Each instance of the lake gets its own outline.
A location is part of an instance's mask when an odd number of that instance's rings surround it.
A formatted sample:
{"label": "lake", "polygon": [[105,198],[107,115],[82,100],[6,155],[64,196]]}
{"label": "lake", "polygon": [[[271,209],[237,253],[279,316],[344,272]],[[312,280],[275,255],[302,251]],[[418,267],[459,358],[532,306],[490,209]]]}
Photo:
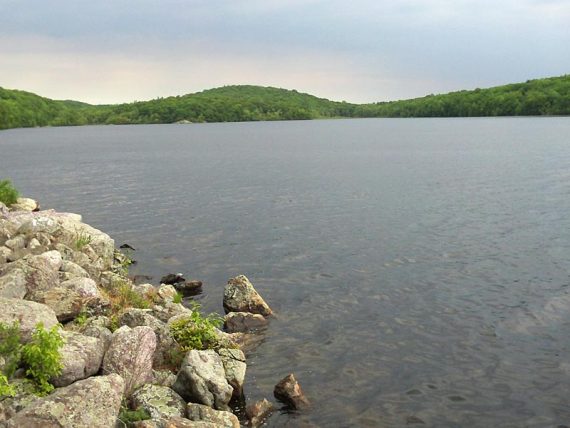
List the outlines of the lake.
{"label": "lake", "polygon": [[472,119],[376,119],[177,125],[101,126],[7,130],[0,132],[0,178],[10,178],[23,195],[40,200],[43,208],[82,213],[84,221],[111,234],[118,245],[126,242],[136,248],[134,274],[151,274],[155,282],[166,273],[177,271],[204,282],[204,293],[197,297],[205,310],[222,312],[223,288],[228,278],[245,273],[276,313],[259,346],[248,356],[247,399],[272,398],[273,385],[293,371],[313,405],[304,413],[276,412],[267,426],[350,427],[432,426],[437,427],[552,427],[570,425],[570,118],[476,118]]}

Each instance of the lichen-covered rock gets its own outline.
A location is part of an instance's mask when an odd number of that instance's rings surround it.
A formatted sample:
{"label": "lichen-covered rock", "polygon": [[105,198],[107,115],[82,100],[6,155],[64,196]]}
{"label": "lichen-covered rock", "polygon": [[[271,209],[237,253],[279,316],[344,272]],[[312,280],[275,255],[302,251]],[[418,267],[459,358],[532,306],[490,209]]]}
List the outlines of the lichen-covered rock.
{"label": "lichen-covered rock", "polygon": [[122,325],[127,325],[130,327],[143,326],[147,326],[153,329],[157,339],[157,344],[154,356],[153,357],[153,366],[159,367],[165,365],[169,357],[171,350],[177,346],[177,345],[170,333],[170,330],[165,323],[154,317],[151,310],[143,309],[129,308],[120,316],[119,323]]}
{"label": "lichen-covered rock", "polygon": [[221,358],[224,367],[226,379],[233,389],[233,397],[238,398],[243,397],[243,385],[245,380],[246,368],[247,368],[245,356],[241,350],[236,349],[223,348],[217,351]]}
{"label": "lichen-covered rock", "polygon": [[150,384],[146,384],[135,391],[131,397],[131,402],[135,408],[142,408],[148,411],[152,418],[168,418],[176,416],[182,417],[185,415],[186,405],[185,401],[174,391],[168,387]]}
{"label": "lichen-covered rock", "polygon": [[30,211],[28,212],[37,211],[40,209],[39,203],[33,199],[28,198],[19,197],[16,202],[10,206],[10,211]]}
{"label": "lichen-covered rock", "polygon": [[248,332],[257,330],[265,327],[268,323],[267,319],[261,315],[247,312],[230,312],[225,317],[224,322],[226,331],[230,333],[239,332]]}
{"label": "lichen-covered rock", "polygon": [[22,269],[16,267],[7,269],[6,273],[0,276],[0,297],[23,299],[27,292],[27,273]]}
{"label": "lichen-covered rock", "polygon": [[58,389],[48,396],[37,400],[17,414],[7,422],[7,428],[19,428],[24,427],[28,428],[97,427],[114,427],[121,404],[124,387],[123,379],[117,373],[107,376],[98,376],[78,381],[66,387]]}
{"label": "lichen-covered rock", "polygon": [[111,343],[113,334],[108,328],[96,325],[90,325],[81,330],[83,335],[101,340],[103,344],[104,353],[107,351]]}
{"label": "lichen-covered rock", "polygon": [[157,292],[158,296],[164,301],[172,301],[177,294],[177,292],[173,285],[169,284],[162,284],[158,287]]}
{"label": "lichen-covered rock", "polygon": [[268,418],[274,410],[274,405],[265,398],[246,406],[245,414],[249,422],[249,427],[256,428],[262,425]]}
{"label": "lichen-covered rock", "polygon": [[84,379],[97,373],[100,369],[105,351],[105,345],[103,341],[96,338],[90,337],[74,332],[64,331],[63,335],[65,342],[60,351],[62,357],[61,361],[63,365],[62,372],[56,377],[51,380],[54,386],[59,387],[66,386],[78,380]]}
{"label": "lichen-covered rock", "polygon": [[166,302],[162,305],[156,305],[152,307],[152,313],[155,317],[164,322],[169,322],[173,317],[182,316],[191,316],[192,311],[179,303]]}
{"label": "lichen-covered rock", "polygon": [[238,418],[232,413],[228,411],[223,411],[215,410],[208,406],[195,403],[188,403],[187,408],[187,419],[194,421],[210,422],[221,428],[239,428],[240,426]]}
{"label": "lichen-covered rock", "polygon": [[121,375],[125,382],[125,391],[127,395],[143,384],[149,382],[152,378],[152,363],[153,357],[156,347],[156,335],[150,327],[142,326],[136,327],[132,329],[127,326],[123,326],[114,332],[109,348],[106,353],[103,362],[103,373],[117,373]]}
{"label": "lichen-covered rock", "polygon": [[47,330],[59,323],[53,310],[47,306],[39,303],[18,299],[4,298],[0,296],[0,323],[11,324],[15,321],[18,321],[22,340],[25,342],[30,341],[32,333],[38,323],[42,323]]}
{"label": "lichen-covered rock", "polygon": [[179,417],[173,417],[168,420],[163,422],[160,426],[162,428],[221,428],[220,426],[214,423],[203,421],[192,421],[188,419]]}
{"label": "lichen-covered rock", "polygon": [[272,310],[258,293],[245,275],[240,275],[229,280],[224,290],[223,305],[226,312],[247,312],[259,314],[264,316],[268,316],[272,314]]}
{"label": "lichen-covered rock", "polygon": [[33,384],[27,379],[16,378],[10,380],[10,384],[14,388],[15,392],[14,397],[3,397],[0,401],[0,427],[5,427],[3,423],[10,419],[17,413],[30,405],[38,399]]}
{"label": "lichen-covered rock", "polygon": [[228,383],[225,377],[225,372],[221,358],[214,350],[191,350],[186,355],[183,361],[175,383],[172,388],[186,400],[207,405],[215,408],[219,410],[228,410],[228,403],[232,396],[233,389]]}
{"label": "lichen-covered rock", "polygon": [[69,280],[75,278],[87,278],[90,276],[85,269],[73,262],[69,260],[64,260],[61,267],[60,272],[60,280],[63,281]]}
{"label": "lichen-covered rock", "polygon": [[89,278],[75,278],[63,282],[59,285],[43,291],[36,291],[33,295],[32,300],[48,305],[54,310],[59,321],[64,322],[74,319],[81,311],[91,308],[99,308],[108,304],[108,303],[102,296],[94,281]]}
{"label": "lichen-covered rock", "polygon": [[168,370],[153,370],[153,378],[152,383],[156,385],[165,386],[171,388],[174,383],[175,383],[176,379],[176,375],[172,371]]}
{"label": "lichen-covered rock", "polygon": [[310,404],[308,400],[305,396],[299,384],[293,374],[289,374],[276,385],[274,389],[274,397],[288,405],[294,409],[303,409],[309,406]]}

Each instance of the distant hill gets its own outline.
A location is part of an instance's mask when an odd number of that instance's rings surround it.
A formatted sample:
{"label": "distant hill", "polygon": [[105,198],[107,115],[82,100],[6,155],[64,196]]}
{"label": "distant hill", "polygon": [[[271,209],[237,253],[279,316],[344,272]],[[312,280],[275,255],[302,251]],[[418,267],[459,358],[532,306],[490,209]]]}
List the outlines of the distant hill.
{"label": "distant hill", "polygon": [[154,99],[149,101],[112,105],[91,105],[75,101],[56,101],[27,92],[0,88],[0,129],[20,127],[102,124],[129,124],[172,123],[180,121],[201,122],[215,122],[312,119],[348,117],[444,117],[546,115],[570,115],[570,74],[560,77],[532,80],[526,82],[470,91],[462,91],[407,100],[366,104],[354,104],[343,102],[336,102],[291,90],[268,87],[250,86],[227,86],[188,95]]}

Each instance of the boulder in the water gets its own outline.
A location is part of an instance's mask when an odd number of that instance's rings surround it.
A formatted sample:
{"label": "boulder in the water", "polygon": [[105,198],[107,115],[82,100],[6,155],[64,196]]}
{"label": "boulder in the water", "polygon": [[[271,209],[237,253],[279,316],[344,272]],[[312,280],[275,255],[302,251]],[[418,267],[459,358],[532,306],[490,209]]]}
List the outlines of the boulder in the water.
{"label": "boulder in the water", "polygon": [[169,284],[173,285],[179,283],[184,282],[185,280],[182,273],[178,273],[174,274],[170,273],[162,277],[160,281],[161,284]]}
{"label": "boulder in the water", "polygon": [[274,389],[274,397],[294,409],[302,409],[309,407],[310,403],[304,394],[299,384],[293,374],[289,374],[276,385]]}

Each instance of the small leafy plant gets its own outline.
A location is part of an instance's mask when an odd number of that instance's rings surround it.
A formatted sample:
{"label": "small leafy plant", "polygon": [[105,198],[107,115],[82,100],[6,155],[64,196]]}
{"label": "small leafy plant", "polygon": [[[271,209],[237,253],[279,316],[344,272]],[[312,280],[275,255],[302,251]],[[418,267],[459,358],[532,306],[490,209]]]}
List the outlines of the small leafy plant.
{"label": "small leafy plant", "polygon": [[36,394],[41,396],[49,393],[54,387],[49,383],[49,379],[61,373],[62,367],[60,349],[63,345],[64,341],[58,330],[59,326],[54,326],[51,330],[46,330],[42,323],[37,324],[32,334],[32,339],[29,343],[22,345],[20,336],[19,323],[15,322],[9,325],[0,322],[0,355],[5,361],[3,369],[0,373],[0,397],[14,395],[15,391],[9,380],[20,365],[26,367],[26,374],[31,380]]}
{"label": "small leafy plant", "polygon": [[174,321],[170,327],[171,334],[183,351],[187,351],[193,349],[201,350],[210,349],[215,349],[220,346],[219,339],[216,329],[220,327],[223,323],[223,319],[219,315],[212,313],[205,317],[202,316],[199,311],[200,306],[195,302],[192,309],[192,314],[187,317]]}
{"label": "small leafy plant", "polygon": [[126,427],[131,427],[136,422],[151,419],[151,415],[147,410],[143,408],[139,408],[135,410],[130,410],[124,403],[120,410],[118,418]]}
{"label": "small leafy plant", "polygon": [[32,334],[32,340],[22,347],[22,361],[26,367],[26,375],[30,377],[36,384],[38,395],[46,395],[55,388],[49,383],[49,379],[60,374],[63,367],[61,360],[60,348],[64,345],[64,340],[58,330],[60,326],[55,326],[48,330],[44,328],[43,323],[39,323]]}
{"label": "small leafy plant", "polygon": [[177,292],[174,296],[172,301],[174,302],[172,303],[182,303],[183,297],[183,295],[179,292]]}
{"label": "small leafy plant", "polygon": [[0,180],[0,202],[4,203],[5,205],[9,206],[15,203],[19,196],[19,192],[15,189],[10,180]]}
{"label": "small leafy plant", "polygon": [[92,240],[92,236],[87,233],[81,232],[80,231],[77,235],[75,242],[75,246],[78,251],[80,251],[86,246],[90,244]]}

